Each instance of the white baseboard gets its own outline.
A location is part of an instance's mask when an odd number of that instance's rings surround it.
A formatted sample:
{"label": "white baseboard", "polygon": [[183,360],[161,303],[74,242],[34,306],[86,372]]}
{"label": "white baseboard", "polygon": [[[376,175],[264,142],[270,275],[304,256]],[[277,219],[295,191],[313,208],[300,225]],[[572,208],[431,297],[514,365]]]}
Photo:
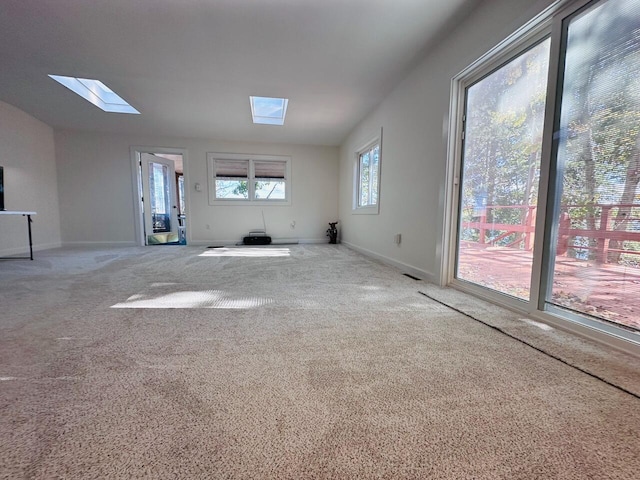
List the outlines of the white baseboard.
{"label": "white baseboard", "polygon": [[67,241],[62,243],[62,247],[133,247],[138,246],[136,242],[132,241],[73,241],[69,242]]}
{"label": "white baseboard", "polygon": [[[317,239],[312,238],[310,239],[288,238],[278,238],[272,237],[272,245],[301,244],[319,244],[328,243],[327,239]],[[193,239],[186,244],[189,246],[211,246],[211,245],[228,247],[237,246],[241,239],[235,240],[207,240]]]}
{"label": "white baseboard", "polygon": [[343,241],[340,243],[355,251],[378,260],[385,264],[393,266],[399,269],[403,272],[411,275],[427,282],[436,283],[436,278],[434,274],[405,263],[377,253],[359,246],[353,244],[349,242]]}
{"label": "white baseboard", "polygon": [[[28,244],[23,245],[25,246],[5,249],[0,250],[0,256],[6,256],[29,255],[29,248]],[[52,249],[59,248],[62,246],[58,241],[54,243],[44,244],[33,244],[33,252]]]}
{"label": "white baseboard", "polygon": [[313,238],[309,239],[300,239],[297,241],[301,244],[327,244],[329,243],[327,238],[317,239],[318,238],[314,239]]}
{"label": "white baseboard", "polygon": [[34,251],[39,251],[53,249],[62,247],[62,243],[60,242],[53,242],[55,243],[42,244],[34,245],[33,247]]}

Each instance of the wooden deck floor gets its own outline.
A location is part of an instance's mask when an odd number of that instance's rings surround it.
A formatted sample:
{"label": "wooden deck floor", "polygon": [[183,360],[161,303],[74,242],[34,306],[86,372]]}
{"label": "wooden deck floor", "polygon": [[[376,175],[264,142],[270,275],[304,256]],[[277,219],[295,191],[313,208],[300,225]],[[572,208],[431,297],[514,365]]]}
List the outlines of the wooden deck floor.
{"label": "wooden deck floor", "polygon": [[[640,329],[640,268],[628,267],[617,265],[601,265],[558,255],[556,262],[553,290],[553,303],[566,307],[623,325]],[[532,252],[499,247],[488,247],[466,242],[461,248],[458,269],[458,277],[520,298],[528,298],[532,261]]]}

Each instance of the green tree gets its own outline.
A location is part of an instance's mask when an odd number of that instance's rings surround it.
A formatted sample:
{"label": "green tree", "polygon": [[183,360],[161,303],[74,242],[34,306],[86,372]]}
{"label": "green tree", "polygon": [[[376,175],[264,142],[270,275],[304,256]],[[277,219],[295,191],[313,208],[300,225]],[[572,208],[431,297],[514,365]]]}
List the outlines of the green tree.
{"label": "green tree", "polygon": [[[468,221],[479,213],[478,204],[505,206],[518,206],[522,208],[490,208],[486,210],[486,218],[488,223],[525,224],[531,211],[528,206],[536,204],[538,188],[541,141],[546,93],[549,42],[545,41],[483,79],[468,89],[465,132],[463,195],[463,218]],[[508,235],[496,230],[489,230],[489,236],[499,239],[498,244],[507,245],[520,242],[521,235]],[[475,231],[462,232],[468,240],[477,240]]]}
{"label": "green tree", "polygon": [[[573,227],[596,230],[602,221],[600,204],[623,204],[612,212],[611,227],[617,231],[624,231],[633,224],[630,220],[640,178],[639,134],[640,108],[638,75],[640,68],[640,42],[637,0],[618,0],[606,2],[572,24],[569,32],[562,109],[561,129],[565,129],[566,142],[559,152],[559,170],[563,177],[562,204],[575,206],[571,209]],[[613,250],[622,250],[623,241],[611,240],[608,246]],[[609,261],[617,263],[620,259],[620,252],[611,251]],[[587,244],[592,247],[597,244],[592,237]],[[594,249],[589,256],[594,258]]]}

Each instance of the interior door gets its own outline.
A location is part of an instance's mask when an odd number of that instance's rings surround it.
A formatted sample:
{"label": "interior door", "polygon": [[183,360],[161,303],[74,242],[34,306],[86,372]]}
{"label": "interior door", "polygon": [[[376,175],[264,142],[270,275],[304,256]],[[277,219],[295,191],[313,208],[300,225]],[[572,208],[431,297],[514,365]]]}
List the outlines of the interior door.
{"label": "interior door", "polygon": [[174,244],[179,242],[179,230],[177,200],[176,195],[177,189],[174,162],[170,160],[147,153],[141,153],[141,171],[143,195],[143,204],[145,235],[145,241],[146,245],[161,244]]}

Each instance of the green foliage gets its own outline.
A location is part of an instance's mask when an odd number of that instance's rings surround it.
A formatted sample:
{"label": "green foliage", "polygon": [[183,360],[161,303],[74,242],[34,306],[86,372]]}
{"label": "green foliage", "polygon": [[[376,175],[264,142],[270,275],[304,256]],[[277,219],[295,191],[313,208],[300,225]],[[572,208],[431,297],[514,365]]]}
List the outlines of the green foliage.
{"label": "green foliage", "polygon": [[241,196],[244,198],[248,198],[248,182],[246,181],[242,181],[237,183],[237,185],[233,190],[233,194],[236,196]]}
{"label": "green foliage", "polygon": [[[630,204],[638,200],[638,185],[640,181],[638,151],[640,128],[640,79],[640,37],[638,33],[637,0],[619,0],[602,5],[596,20],[583,17],[570,26],[562,107],[561,131],[566,132],[559,145],[559,171],[563,173],[561,202],[571,217],[574,228],[592,229],[601,228],[603,204]],[[610,209],[608,229],[638,231],[638,225],[631,221],[631,206]],[[609,245],[612,249],[637,248],[636,244],[610,240]],[[620,254],[614,252],[610,257],[611,261],[620,262]],[[593,248],[599,242],[592,237],[587,243]],[[595,258],[593,249],[588,257]],[[574,239],[575,243],[584,240]]]}
{"label": "green foliage", "polygon": [[[462,210],[463,221],[477,220],[482,210],[480,203],[491,206],[521,206],[524,208],[490,208],[485,211],[488,222],[508,224],[522,224],[526,219],[529,205],[536,205],[538,186],[540,153],[545,101],[549,42],[545,41],[469,88],[467,98],[467,114],[465,134]],[[471,229],[463,232],[463,240],[473,240],[478,234]],[[511,235],[501,239],[498,244],[507,245],[517,239]],[[498,237],[503,231],[489,231],[489,238]]]}
{"label": "green foliage", "polygon": [[[561,178],[561,205],[570,216],[572,229],[599,229],[603,204],[627,204],[640,201],[640,32],[638,17],[638,0],[618,0],[604,4],[592,19],[580,18],[570,26],[562,96],[558,151],[558,173]],[[479,221],[481,215],[490,223],[522,225],[526,222],[527,207],[537,202],[549,51],[549,42],[543,42],[468,88],[467,99],[461,205],[462,222]],[[610,229],[640,231],[629,206],[609,210]],[[477,228],[461,231],[462,240],[479,240]],[[573,238],[575,245],[595,247],[595,239]],[[487,232],[487,242],[506,232],[495,230]],[[497,244],[507,245],[518,239],[505,235]],[[637,242],[626,242],[624,249],[638,249]],[[520,206],[524,208],[483,208],[483,206]],[[623,248],[623,244],[612,241],[613,248]]]}
{"label": "green foliage", "polygon": [[[248,188],[248,181],[239,181],[236,185],[232,192],[234,196],[241,196],[244,198],[248,198],[249,191]],[[255,182],[256,191],[263,188],[265,184],[264,182]]]}

